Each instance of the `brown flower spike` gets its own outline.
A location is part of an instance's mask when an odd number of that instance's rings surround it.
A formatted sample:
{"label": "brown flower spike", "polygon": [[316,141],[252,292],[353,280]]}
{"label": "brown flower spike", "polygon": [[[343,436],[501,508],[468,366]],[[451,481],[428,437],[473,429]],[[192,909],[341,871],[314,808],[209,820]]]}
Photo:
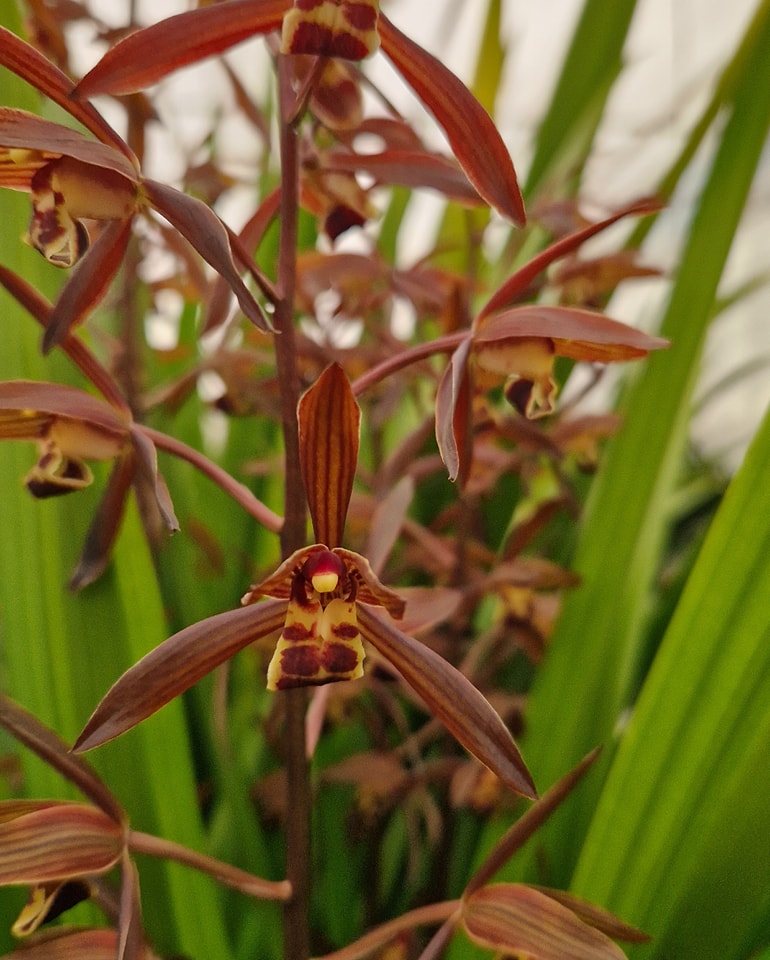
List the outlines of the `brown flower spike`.
{"label": "brown flower spike", "polygon": [[[404,601],[379,582],[365,558],[340,546],[357,463],[360,412],[345,373],[334,363],[301,398],[298,411],[301,466],[316,543],[291,555],[270,578],[251,587],[243,599],[244,607],[208,618],[175,634],[140,660],[113,685],[88,721],[74,747],[81,751],[100,745],[135,726],[245,646],[272,633],[280,636],[268,673],[268,687],[275,689],[353,679],[362,674],[363,641],[369,641],[424,701],[429,711],[510,789],[529,798],[537,796],[535,786],[509,730],[495,710],[466,677],[434,651],[396,628],[391,618],[403,615]],[[254,603],[262,595],[270,599]]]}

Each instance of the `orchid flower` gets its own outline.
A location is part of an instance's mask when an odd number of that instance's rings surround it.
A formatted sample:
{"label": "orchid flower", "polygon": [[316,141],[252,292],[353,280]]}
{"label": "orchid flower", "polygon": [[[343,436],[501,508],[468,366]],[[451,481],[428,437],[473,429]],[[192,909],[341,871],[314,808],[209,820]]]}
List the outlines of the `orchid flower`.
{"label": "orchid flower", "polygon": [[[235,240],[208,205],[175,189],[142,176],[136,155],[94,108],[71,99],[75,87],[68,78],[28,44],[0,26],[0,63],[31,83],[88,128],[96,140],[66,126],[18,109],[0,107],[0,186],[29,193],[33,210],[26,239],[54,266],[67,268],[80,264],[62,290],[42,345],[48,351],[103,298],[119,267],[129,241],[132,218],[150,208],[168,220],[231,286],[245,315],[261,330],[271,329],[266,316],[240,277],[239,269],[250,270],[260,284],[263,277],[233,245]],[[103,225],[92,246],[86,220]]]}
{"label": "orchid flower", "polygon": [[360,412],[346,375],[337,364],[328,367],[301,399],[298,410],[301,468],[316,542],[290,556],[270,578],[252,586],[243,598],[243,608],[212,616],[179,632],[154,649],[118,679],[99,704],[75,743],[75,750],[88,750],[113,738],[139,723],[239,650],[261,638],[277,634],[277,646],[268,670],[267,685],[272,690],[354,679],[363,673],[364,640],[376,648],[423,700],[430,712],[510,789],[529,798],[536,795],[534,784],[512,737],[499,715],[467,678],[434,651],[398,629],[393,622],[404,614],[404,600],[379,582],[365,558],[340,546],[357,463]]}
{"label": "orchid flower", "polygon": [[[134,33],[117,42],[79,83],[74,94],[82,99],[105,93],[116,95],[130,94],[151,85],[175,70],[221,52],[252,37],[281,31],[281,54],[293,57],[315,56],[322,68],[328,58],[359,61],[381,49],[443,128],[455,157],[478,194],[492,207],[519,226],[527,219],[511,157],[489,115],[466,87],[443,63],[400,32],[380,10],[378,0],[279,0],[231,0],[226,4],[208,6],[176,15]],[[346,108],[355,109],[355,99],[346,94]],[[310,78],[318,83],[325,73],[321,68]],[[312,102],[313,87],[307,92]]]}
{"label": "orchid flower", "polygon": [[[126,812],[86,759],[72,754],[65,742],[17,703],[0,694],[0,726],[75,785],[88,801],[17,799],[0,801],[0,886],[25,886],[31,892],[11,930],[16,937],[28,937],[44,924],[93,894],[103,878],[117,866],[120,878],[120,896],[109,895],[122,949],[110,955],[134,958],[147,956],[141,926],[138,879],[132,857],[135,852],[171,859],[215,876],[223,883],[246,894],[266,900],[285,900],[291,892],[287,881],[268,881],[178,844],[131,829]],[[37,948],[33,938],[28,947],[31,956]],[[65,955],[89,957],[88,953],[74,952]]]}

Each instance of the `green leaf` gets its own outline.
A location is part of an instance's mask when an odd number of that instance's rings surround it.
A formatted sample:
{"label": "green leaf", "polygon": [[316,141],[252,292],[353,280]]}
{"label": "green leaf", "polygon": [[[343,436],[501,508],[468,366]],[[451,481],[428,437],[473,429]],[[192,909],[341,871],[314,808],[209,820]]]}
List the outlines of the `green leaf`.
{"label": "green leaf", "polygon": [[[607,449],[604,463],[593,485],[573,564],[583,583],[566,601],[548,658],[532,692],[524,750],[537,783],[545,788],[599,742],[608,744],[635,685],[643,649],[651,589],[671,519],[670,501],[682,467],[692,391],[719,281],[761,154],[770,121],[770,86],[755,84],[770,54],[770,4],[765,4],[765,14],[735,84],[731,115],[724,128],[693,222],[660,331],[673,342],[671,349],[648,358],[623,398],[624,425]],[[596,803],[601,775],[575,797],[543,832],[539,854],[547,865],[549,884],[567,883]],[[533,854],[520,873],[541,879]],[[606,751],[603,760],[605,773],[612,751]]]}
{"label": "green leaf", "polygon": [[609,907],[653,935],[656,943],[642,955],[649,960],[659,957],[743,960],[743,942],[767,912],[770,869],[770,769],[766,751],[770,738],[770,632],[766,603],[770,592],[770,513],[767,509],[766,479],[770,474],[770,414],[726,494],[643,689],[603,791],[575,873],[573,888]]}

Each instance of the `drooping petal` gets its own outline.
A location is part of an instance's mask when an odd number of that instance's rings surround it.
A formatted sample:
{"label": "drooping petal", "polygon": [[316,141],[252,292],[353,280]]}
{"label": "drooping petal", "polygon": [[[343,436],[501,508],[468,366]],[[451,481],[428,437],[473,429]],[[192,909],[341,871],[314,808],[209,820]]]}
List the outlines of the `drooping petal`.
{"label": "drooping petal", "polygon": [[142,186],[148,202],[171,223],[189,242],[193,247],[231,286],[244,313],[256,327],[266,332],[271,329],[270,323],[259,305],[243,282],[235,266],[227,231],[223,223],[205,203],[159,182],[144,179]]}
{"label": "drooping petal", "polygon": [[535,960],[563,960],[568,957],[572,960],[624,960],[624,953],[608,937],[579,919],[573,912],[539,891],[521,884],[497,884],[477,890],[463,901],[462,923],[470,938],[477,944],[503,954],[531,958]]}
{"label": "drooping petal", "polygon": [[375,610],[362,604],[358,612],[358,622],[363,635],[398,671],[423,700],[431,713],[442,722],[457,740],[471,753],[497,775],[508,788],[526,797],[535,798],[537,794],[535,786],[512,736],[500,717],[484,697],[465,676],[430,648],[402,633],[377,614]]}
{"label": "drooping petal", "polygon": [[75,96],[87,99],[99,94],[123,95],[139,91],[155,83],[173,71],[219,53],[251,37],[280,29],[284,14],[291,4],[291,0],[231,0],[226,4],[212,5],[172,16],[128,36],[112,47],[75,88]]}
{"label": "drooping petal", "polygon": [[437,59],[400,32],[382,13],[379,20],[379,32],[383,49],[398,70],[444,129],[454,154],[471,182],[481,196],[504,216],[522,227],[526,221],[524,206],[511,158],[494,123],[481,105],[462,82]]}
{"label": "drooping petal", "polygon": [[357,623],[355,603],[338,599],[331,600],[324,608],[316,599],[301,603],[289,601],[285,624],[267,671],[267,688],[273,691],[308,685],[315,686],[337,681],[357,679],[363,676],[364,651]]}
{"label": "drooping petal", "polygon": [[175,634],[155,648],[121,676],[106,694],[88,721],[73,747],[77,751],[89,750],[118,736],[148,717],[250,643],[281,629],[285,620],[287,606],[284,600],[268,600],[256,605],[219,614],[196,623]]}
{"label": "drooping petal", "polygon": [[576,360],[601,362],[622,361],[644,357],[649,351],[666,348],[669,341],[648,334],[595,312],[573,307],[537,305],[527,305],[508,309],[485,317],[473,334],[474,346],[520,338],[547,338],[553,341],[556,353]]}
{"label": "drooping petal", "polygon": [[0,63],[55,102],[93,133],[103,144],[111,144],[126,157],[134,171],[138,171],[138,163],[131,149],[107,123],[101,115],[91,104],[79,102],[71,98],[74,88],[71,79],[31,45],[22,40],[4,27],[0,27]]}
{"label": "drooping petal", "polygon": [[282,31],[281,52],[285,54],[304,54],[357,61],[364,59],[374,53],[379,47],[377,28],[379,9],[379,0],[295,0],[293,7],[284,17]]}
{"label": "drooping petal", "polygon": [[62,341],[69,331],[86,317],[90,310],[94,309],[106,294],[124,256],[131,230],[131,220],[114,220],[107,225],[61,291],[52,312],[43,339],[43,353],[47,352]]}
{"label": "drooping petal", "polygon": [[143,475],[154,495],[162,519],[169,532],[177,532],[180,528],[167,487],[158,471],[157,458],[157,452],[154,444],[146,432],[134,429],[131,434],[134,453],[139,472]]}
{"label": "drooping petal", "polygon": [[50,801],[45,807],[24,812],[0,822],[0,884],[31,885],[80,876],[105,872],[118,862],[124,845],[123,827],[101,810],[86,804]]}
{"label": "drooping petal", "polygon": [[331,364],[321,375],[316,382],[301,398],[298,406],[299,438],[301,469],[316,540],[333,548],[341,544],[358,459],[360,411],[345,373],[338,364]]}
{"label": "drooping petal", "polygon": [[123,456],[116,461],[98,508],[91,522],[77,566],[69,582],[69,588],[75,592],[95,582],[101,575],[109,562],[111,553],[124,513],[126,500],[133,476],[133,464],[131,456]]}
{"label": "drooping petal", "polygon": [[452,355],[439,384],[436,397],[436,439],[441,457],[448,471],[449,479],[453,481],[458,480],[462,484],[467,476],[470,466],[472,439],[472,412],[471,408],[472,394],[468,361],[472,345],[470,338],[462,341]]}

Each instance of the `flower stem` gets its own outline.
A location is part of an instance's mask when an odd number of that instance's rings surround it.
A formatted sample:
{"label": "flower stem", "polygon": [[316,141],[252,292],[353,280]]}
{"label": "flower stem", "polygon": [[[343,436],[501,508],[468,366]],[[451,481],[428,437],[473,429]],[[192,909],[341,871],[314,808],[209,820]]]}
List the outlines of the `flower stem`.
{"label": "flower stem", "polygon": [[[276,364],[280,395],[285,457],[285,513],[281,536],[282,555],[286,557],[306,543],[306,501],[300,466],[297,408],[300,392],[294,324],[299,186],[299,158],[297,130],[291,121],[294,101],[287,59],[279,55],[277,62],[279,99],[281,120],[280,133],[281,178],[280,233],[277,286],[278,297],[274,315]],[[305,734],[306,690],[300,688],[284,692],[286,714],[285,725],[287,791],[288,795],[286,823],[286,877],[291,885],[292,895],[283,906],[284,960],[307,960],[310,954],[309,912],[311,852],[310,820],[311,804],[309,769],[306,755]]]}

